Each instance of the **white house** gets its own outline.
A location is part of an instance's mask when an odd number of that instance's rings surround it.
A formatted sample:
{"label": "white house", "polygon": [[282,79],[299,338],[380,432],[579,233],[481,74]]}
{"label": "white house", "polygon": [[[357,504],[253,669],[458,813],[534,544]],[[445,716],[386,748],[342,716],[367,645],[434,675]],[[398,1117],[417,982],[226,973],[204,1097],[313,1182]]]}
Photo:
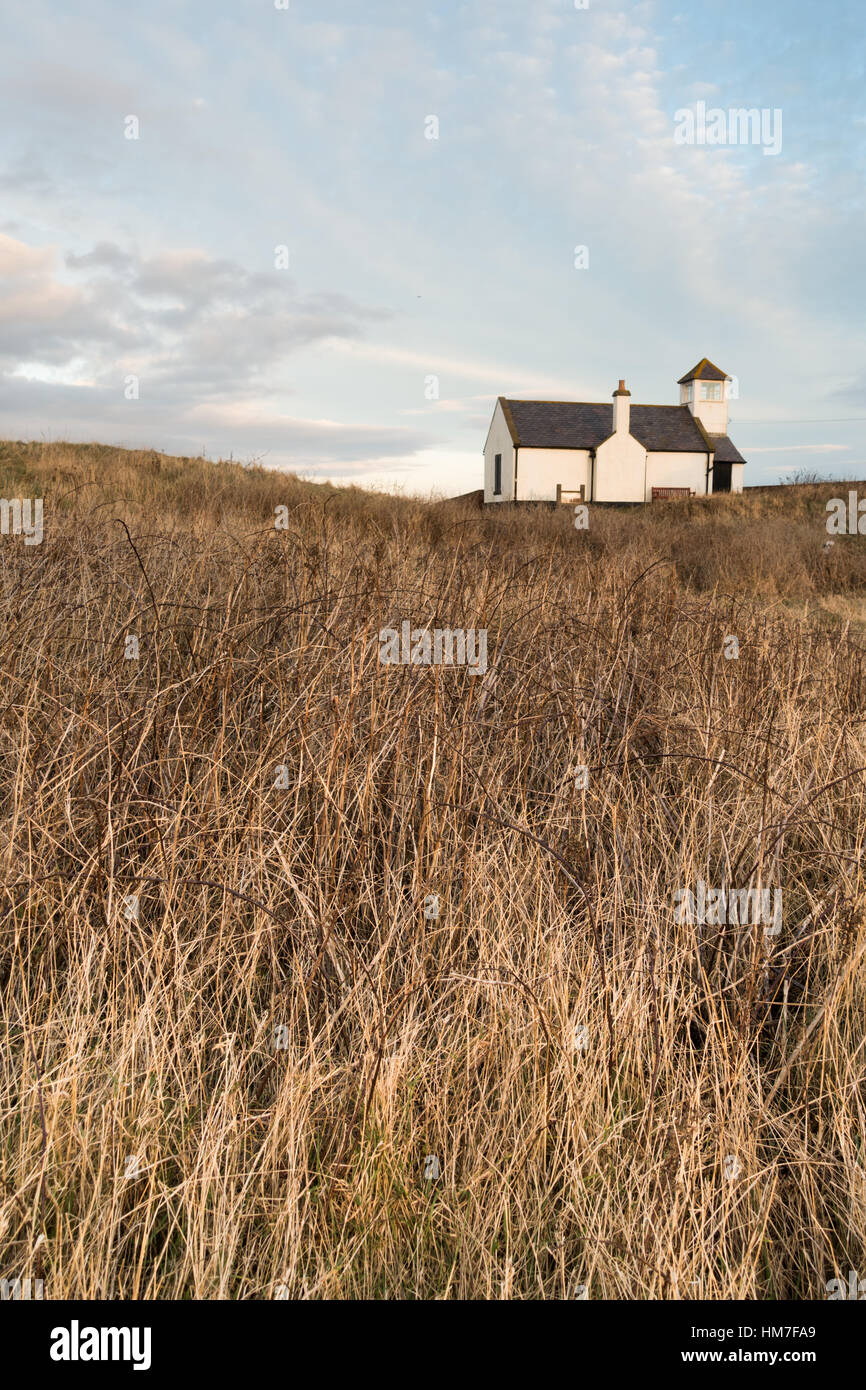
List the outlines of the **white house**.
{"label": "white house", "polygon": [[704,358],[680,380],[680,405],[631,405],[631,394],[621,379],[611,407],[600,403],[498,399],[484,449],[484,503],[539,501],[631,503],[652,501],[655,496],[702,495],[714,492],[742,492],[745,461],[727,435],[731,377]]}

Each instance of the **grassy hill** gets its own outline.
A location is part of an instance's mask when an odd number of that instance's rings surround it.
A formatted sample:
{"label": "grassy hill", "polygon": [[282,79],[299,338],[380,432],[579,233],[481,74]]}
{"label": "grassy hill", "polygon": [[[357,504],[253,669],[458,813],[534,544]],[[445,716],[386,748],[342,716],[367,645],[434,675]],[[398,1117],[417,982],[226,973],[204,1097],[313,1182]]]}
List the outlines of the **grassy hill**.
{"label": "grassy hill", "polygon": [[866,614],[866,550],[859,537],[838,537],[829,555],[824,553],[827,499],[846,495],[852,487],[866,497],[866,482],[828,482],[747,490],[744,494],[657,503],[648,508],[608,507],[594,509],[590,532],[574,536],[571,510],[565,506],[555,517],[547,507],[478,512],[474,493],[450,503],[429,503],[347,487],[301,481],[295,475],[230,462],[168,456],[152,451],[134,451],[99,445],[0,441],[0,496],[44,496],[47,523],[93,514],[101,519],[109,505],[129,523],[160,518],[166,526],[201,534],[238,526],[247,534],[258,525],[271,529],[276,506],[287,506],[312,517],[327,501],[329,517],[349,518],[390,531],[396,523],[434,543],[456,514],[472,518],[472,540],[514,550],[567,537],[576,554],[673,560],[670,577],[685,587],[702,592],[716,588],[765,600],[778,600],[790,611],[826,619],[862,621]]}
{"label": "grassy hill", "polygon": [[[592,509],[589,531],[575,531],[568,509],[483,512],[308,483],[256,468],[85,445],[0,444],[0,497],[44,496],[44,541],[0,536],[4,622],[0,644],[0,1059],[0,1273],[45,1278],[47,1298],[462,1297],[824,1298],[826,1281],[866,1263],[863,1072],[866,1037],[866,929],[860,852],[866,815],[865,537],[840,537],[825,555],[825,502],[857,484],[825,484],[629,509]],[[487,629],[489,669],[381,664],[378,633],[410,626]],[[676,921],[675,896],[697,885],[781,890],[782,928]]]}

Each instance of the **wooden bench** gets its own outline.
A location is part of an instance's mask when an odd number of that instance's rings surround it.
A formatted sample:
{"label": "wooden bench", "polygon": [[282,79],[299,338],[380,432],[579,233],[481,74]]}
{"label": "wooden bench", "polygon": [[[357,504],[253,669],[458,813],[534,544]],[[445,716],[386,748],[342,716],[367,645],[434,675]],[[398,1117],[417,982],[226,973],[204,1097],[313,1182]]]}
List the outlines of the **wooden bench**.
{"label": "wooden bench", "polygon": [[666,500],[672,498],[696,496],[695,491],[686,487],[654,487],[651,488],[652,501],[661,500]]}

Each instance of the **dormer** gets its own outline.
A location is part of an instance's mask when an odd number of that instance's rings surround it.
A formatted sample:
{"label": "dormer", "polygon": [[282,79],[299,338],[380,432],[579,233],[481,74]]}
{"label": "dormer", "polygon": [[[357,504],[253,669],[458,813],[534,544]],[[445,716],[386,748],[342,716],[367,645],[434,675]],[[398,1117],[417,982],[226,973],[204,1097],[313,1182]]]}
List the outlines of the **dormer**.
{"label": "dormer", "polygon": [[726,435],[728,430],[728,403],[731,377],[704,357],[694,368],[679,380],[681,405],[688,405],[691,412],[701,423],[710,435]]}

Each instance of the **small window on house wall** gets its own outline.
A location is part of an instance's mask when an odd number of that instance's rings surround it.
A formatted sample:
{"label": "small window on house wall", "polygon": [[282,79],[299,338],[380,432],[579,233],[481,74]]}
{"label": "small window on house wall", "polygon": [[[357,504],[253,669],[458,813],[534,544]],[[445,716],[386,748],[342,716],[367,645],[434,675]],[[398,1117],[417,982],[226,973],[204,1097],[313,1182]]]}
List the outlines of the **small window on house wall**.
{"label": "small window on house wall", "polygon": [[493,491],[494,495],[501,495],[502,454],[496,454],[494,461],[494,476]]}
{"label": "small window on house wall", "polygon": [[701,392],[703,400],[714,401],[718,401],[722,399],[721,390],[721,382],[702,383]]}

